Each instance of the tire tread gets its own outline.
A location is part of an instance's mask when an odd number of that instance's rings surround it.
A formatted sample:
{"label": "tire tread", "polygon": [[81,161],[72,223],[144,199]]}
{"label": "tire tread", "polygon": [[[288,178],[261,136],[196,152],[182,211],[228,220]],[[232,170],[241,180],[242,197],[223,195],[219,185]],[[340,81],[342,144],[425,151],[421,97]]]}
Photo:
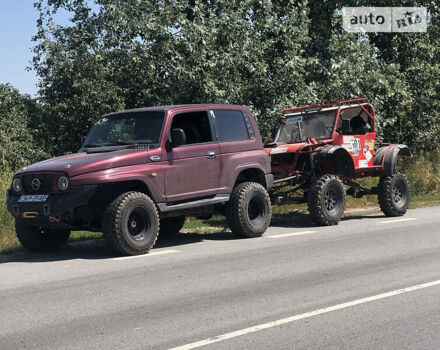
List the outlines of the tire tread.
{"label": "tire tread", "polygon": [[[254,182],[244,182],[236,186],[233,190],[227,208],[226,220],[229,227],[233,233],[239,237],[245,238],[258,237],[263,235],[270,223],[271,211],[270,198],[265,188],[261,184]],[[256,189],[264,191],[266,199],[269,204],[269,219],[258,232],[253,231],[245,222],[247,214],[246,209],[243,204],[246,196],[249,192]]]}
{"label": "tire tread", "polygon": [[[343,184],[341,180],[335,175],[326,174],[315,180],[311,185],[308,196],[308,209],[312,219],[315,224],[325,226],[330,226],[337,225],[340,221],[342,219],[342,215],[335,219],[328,216],[321,203],[321,199],[324,195],[324,192],[328,184],[333,181],[337,181],[343,189]],[[344,208],[345,210],[346,197],[345,188],[343,191],[343,200]]]}
{"label": "tire tread", "polygon": [[[410,200],[409,184],[407,178],[404,174],[398,172],[391,176],[385,176],[381,177],[379,182],[378,201],[381,210],[386,216],[391,217],[403,216],[406,212],[408,208]],[[408,188],[408,200],[403,208],[397,208],[394,204],[391,197],[392,186],[394,181],[399,178],[403,180],[407,184]]]}
{"label": "tire tread", "polygon": [[[130,191],[122,194],[109,204],[104,213],[102,226],[103,228],[103,236],[109,246],[118,253],[129,255],[138,255],[147,253],[155,244],[158,236],[159,226],[159,215],[156,206],[149,196],[141,192]],[[154,214],[157,218],[158,228],[154,238],[146,248],[142,249],[136,249],[127,244],[119,232],[119,225],[124,215],[123,211],[130,201],[136,200],[134,199],[141,199],[146,201],[153,209]]]}

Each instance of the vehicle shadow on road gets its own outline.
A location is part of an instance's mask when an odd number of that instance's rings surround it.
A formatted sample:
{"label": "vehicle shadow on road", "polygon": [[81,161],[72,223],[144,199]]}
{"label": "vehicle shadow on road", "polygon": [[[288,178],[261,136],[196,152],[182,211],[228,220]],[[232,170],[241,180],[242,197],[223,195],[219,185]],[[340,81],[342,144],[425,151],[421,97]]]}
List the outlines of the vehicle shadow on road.
{"label": "vehicle shadow on road", "polygon": [[275,227],[292,228],[305,228],[315,226],[309,215],[298,211],[294,211],[286,214],[273,214],[271,222],[271,226]]}
{"label": "vehicle shadow on road", "polygon": [[230,232],[222,231],[224,232],[206,233],[202,233],[190,232],[180,233],[176,235],[172,236],[159,237],[158,241],[156,243],[155,248],[166,248],[179,246],[207,241],[222,241],[238,239]]}
{"label": "vehicle shadow on road", "polygon": [[64,247],[60,251],[43,253],[39,253],[27,251],[21,248],[8,253],[0,255],[0,263],[14,262],[35,263],[80,259],[92,260],[93,259],[105,259],[115,257],[115,256],[105,244],[104,239],[92,239],[94,240],[80,241],[71,241]]}
{"label": "vehicle shadow on road", "polygon": [[[84,241],[75,241],[71,242],[60,251],[47,253],[33,253],[21,249],[5,254],[0,255],[0,263],[14,262],[37,263],[78,259],[93,260],[103,260],[118,257],[120,256],[110,250],[103,239],[95,239]],[[203,242],[204,241],[218,241],[237,240],[238,238],[231,232],[227,228],[226,222],[221,220],[210,221],[206,221],[206,230],[213,229],[218,231],[209,233],[197,232],[187,229],[186,232],[168,236],[164,235],[159,237],[152,251],[156,248],[168,248]],[[292,212],[287,214],[274,214],[271,223],[271,227],[294,228],[307,228],[316,227],[309,214],[298,212]],[[380,215],[353,215],[344,217],[341,221],[359,220],[369,218],[382,218],[385,216]]]}
{"label": "vehicle shadow on road", "polygon": [[[64,248],[57,252],[39,253],[30,252],[23,249],[18,249],[9,253],[0,255],[0,263],[16,262],[31,263],[38,263],[58,261],[64,261],[77,259],[92,260],[104,260],[122,256],[113,252],[105,243],[104,239],[94,239],[83,241],[70,241]],[[150,252],[154,252],[156,248],[163,248],[181,246],[201,242],[208,240],[231,240],[235,238],[231,232],[222,232],[205,234],[186,232],[188,233],[180,233],[176,235],[159,237],[154,247]]]}
{"label": "vehicle shadow on road", "polygon": [[347,216],[343,218],[342,217],[342,221],[359,220],[364,219],[381,218],[386,218],[386,216],[382,214],[379,214],[375,215],[353,215]]}

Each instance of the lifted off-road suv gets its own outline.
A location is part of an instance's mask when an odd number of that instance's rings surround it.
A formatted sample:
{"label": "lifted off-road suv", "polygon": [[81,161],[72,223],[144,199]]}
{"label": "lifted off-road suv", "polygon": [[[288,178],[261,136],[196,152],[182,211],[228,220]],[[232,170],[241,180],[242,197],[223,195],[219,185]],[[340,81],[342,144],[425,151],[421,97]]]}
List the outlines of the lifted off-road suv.
{"label": "lifted off-road suv", "polygon": [[272,186],[273,180],[270,169],[270,158],[263,148],[258,128],[248,107],[225,105],[183,105],[136,109],[105,115],[93,126],[78,153],[43,161],[24,168],[15,175],[7,195],[8,209],[15,218],[18,239],[25,248],[35,251],[44,251],[58,249],[68,240],[71,230],[103,231],[107,243],[119,253],[132,255],[145,253],[154,245],[159,234],[171,234],[179,232],[187,215],[206,216],[216,212],[225,214],[232,232],[241,237],[257,237],[263,234],[270,223],[271,207],[268,191]]}
{"label": "lifted off-road suv", "polygon": [[[328,101],[284,110],[274,141],[266,144],[266,152],[271,155],[271,163],[276,185],[272,192],[273,199],[294,202],[307,202],[310,213],[314,222],[319,225],[336,225],[341,219],[345,208],[346,194],[359,198],[367,194],[376,194],[382,211],[387,216],[403,216],[408,209],[410,197],[409,185],[405,175],[397,171],[396,165],[398,157],[406,157],[412,154],[406,145],[385,143],[376,137],[375,120],[375,110],[366,98],[361,97],[349,100]],[[366,177],[380,177],[378,187],[364,188],[357,180]],[[294,197],[298,190],[302,190],[303,197]],[[343,185],[348,187],[347,193]]]}

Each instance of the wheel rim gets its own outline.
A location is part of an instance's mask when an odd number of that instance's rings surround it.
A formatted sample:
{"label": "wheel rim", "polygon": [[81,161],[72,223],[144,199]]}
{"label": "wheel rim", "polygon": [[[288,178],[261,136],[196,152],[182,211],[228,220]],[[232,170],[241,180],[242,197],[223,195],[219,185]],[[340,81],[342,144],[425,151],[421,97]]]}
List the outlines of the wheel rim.
{"label": "wheel rim", "polygon": [[150,228],[150,221],[148,217],[143,208],[135,208],[129,216],[127,224],[128,231],[130,235],[133,239],[138,241],[144,239],[148,232]]}
{"label": "wheel rim", "polygon": [[398,204],[403,201],[404,197],[404,192],[401,184],[395,184],[392,189],[392,198],[395,204]]}
{"label": "wheel rim", "polygon": [[255,221],[260,219],[264,217],[266,212],[266,210],[264,202],[262,198],[258,197],[255,197],[250,200],[248,208],[248,214],[250,221]]}
{"label": "wheel rim", "polygon": [[325,193],[324,204],[327,211],[331,211],[335,210],[338,206],[339,200],[338,202],[338,197],[334,191],[333,190],[329,190]]}

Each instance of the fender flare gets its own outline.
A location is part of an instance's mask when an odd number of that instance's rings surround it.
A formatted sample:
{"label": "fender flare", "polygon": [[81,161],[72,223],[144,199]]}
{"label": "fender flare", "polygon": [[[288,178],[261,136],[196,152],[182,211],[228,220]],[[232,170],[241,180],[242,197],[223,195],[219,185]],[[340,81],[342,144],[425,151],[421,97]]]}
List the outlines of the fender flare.
{"label": "fender flare", "polygon": [[255,163],[244,163],[246,164],[241,164],[235,168],[233,172],[229,177],[224,184],[220,184],[225,186],[228,188],[233,189],[235,183],[240,175],[241,174],[247,171],[254,171],[258,173],[258,174],[261,178],[261,182],[264,182],[266,185],[266,189],[269,184],[267,184],[267,182],[266,173],[262,167],[261,164]]}
{"label": "fender flare", "polygon": [[330,160],[333,164],[335,175],[346,177],[355,177],[355,168],[354,164],[353,159],[346,149],[340,146],[330,146],[323,149],[315,155],[315,159],[319,161],[326,159]]}
{"label": "fender flare", "polygon": [[399,144],[394,144],[380,148],[374,157],[373,164],[377,166],[383,166],[383,172],[382,170],[383,175],[388,176],[392,176],[396,171],[396,164],[398,157],[410,157],[413,155],[407,145]]}

